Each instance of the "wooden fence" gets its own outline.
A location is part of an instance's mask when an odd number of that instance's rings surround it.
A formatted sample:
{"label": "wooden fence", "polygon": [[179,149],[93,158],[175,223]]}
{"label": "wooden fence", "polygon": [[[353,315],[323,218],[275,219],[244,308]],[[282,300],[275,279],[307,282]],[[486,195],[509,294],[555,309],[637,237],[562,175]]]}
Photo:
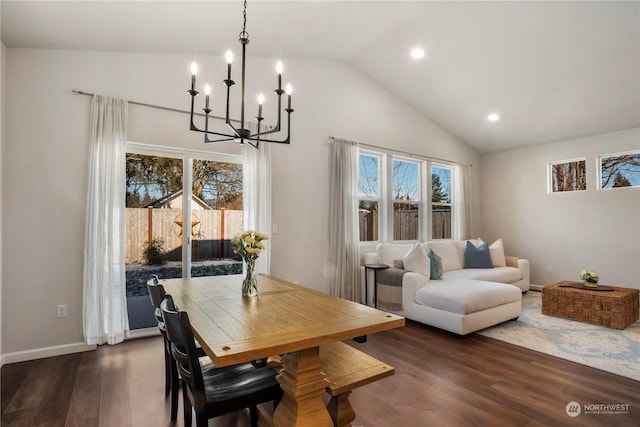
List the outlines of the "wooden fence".
{"label": "wooden fence", "polygon": [[[418,235],[419,219],[417,210],[404,210],[394,212],[393,231],[394,240],[416,240]],[[359,223],[360,241],[374,241],[378,240],[377,230],[378,224],[378,210],[365,211],[361,210],[359,214],[360,219]],[[432,239],[451,239],[451,210],[434,210],[432,213]]]}
{"label": "wooden fence", "polygon": [[[145,242],[157,238],[164,240],[164,248],[167,252],[166,260],[171,261],[181,260],[183,226],[182,221],[182,210],[167,208],[156,209],[148,208],[126,208],[126,263],[144,263],[143,253]],[[243,231],[243,211],[237,210],[194,210],[192,214],[190,229],[192,236],[192,257],[194,261],[207,259],[226,258],[233,257],[231,239]],[[187,225],[184,232],[189,232]]]}

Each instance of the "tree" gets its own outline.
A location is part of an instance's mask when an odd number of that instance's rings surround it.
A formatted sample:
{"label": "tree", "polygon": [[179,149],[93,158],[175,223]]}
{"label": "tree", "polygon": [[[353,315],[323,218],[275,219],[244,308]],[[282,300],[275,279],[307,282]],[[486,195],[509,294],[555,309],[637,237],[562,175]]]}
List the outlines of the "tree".
{"label": "tree", "polygon": [[627,187],[631,186],[631,184],[629,180],[625,177],[618,171],[616,174],[615,179],[613,185],[614,188],[619,187]]}
{"label": "tree", "polygon": [[439,203],[449,203],[449,198],[448,194],[443,188],[442,183],[438,174],[432,173],[432,202]]}
{"label": "tree", "polygon": [[[181,190],[183,182],[182,160],[162,157],[133,154],[128,153],[126,161],[126,187],[127,207],[144,207],[161,198]],[[199,160],[194,160],[192,173],[193,189],[193,194],[204,201],[214,209],[224,208],[242,210],[242,165],[233,163]]]}
{"label": "tree", "polygon": [[633,176],[638,177],[640,174],[640,153],[632,153],[630,154],[618,155],[601,158],[601,174],[602,178],[601,185],[602,188],[625,186],[627,185],[615,185],[615,182],[618,178],[618,174],[620,174],[628,184],[628,186],[632,185],[628,178]]}
{"label": "tree", "polygon": [[556,192],[569,191],[586,190],[586,161],[581,160],[578,161],[554,164],[552,166],[552,173],[553,191]]}
{"label": "tree", "polygon": [[370,197],[378,196],[378,156],[360,155],[359,164],[359,170],[358,191],[361,196]]}

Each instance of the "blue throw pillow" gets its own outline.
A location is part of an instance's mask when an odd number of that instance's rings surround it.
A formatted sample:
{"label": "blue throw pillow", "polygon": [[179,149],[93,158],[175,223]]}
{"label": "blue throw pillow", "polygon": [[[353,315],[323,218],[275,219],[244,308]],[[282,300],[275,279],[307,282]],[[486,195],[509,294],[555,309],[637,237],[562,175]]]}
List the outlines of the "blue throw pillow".
{"label": "blue throw pillow", "polygon": [[442,280],[443,272],[443,268],[441,258],[435,253],[430,248],[427,252],[427,256],[429,257],[430,261],[430,278],[434,280]]}
{"label": "blue throw pillow", "polygon": [[471,242],[467,241],[465,252],[465,263],[464,268],[493,268],[488,244],[484,242],[477,247]]}

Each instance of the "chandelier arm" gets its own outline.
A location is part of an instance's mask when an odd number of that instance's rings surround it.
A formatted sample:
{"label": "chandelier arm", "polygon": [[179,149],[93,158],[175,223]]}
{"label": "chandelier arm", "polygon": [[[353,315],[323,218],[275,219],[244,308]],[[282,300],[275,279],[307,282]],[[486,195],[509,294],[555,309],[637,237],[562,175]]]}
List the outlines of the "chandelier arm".
{"label": "chandelier arm", "polygon": [[233,82],[229,79],[225,80],[225,82],[227,86],[226,107],[226,115],[225,122],[227,125],[232,127],[230,119],[229,108],[230,110],[230,88],[232,84],[229,83]]}
{"label": "chandelier arm", "polygon": [[276,126],[273,128],[277,130],[275,131],[280,131],[281,125],[281,114],[282,108],[281,99],[282,95],[285,91],[281,89],[276,89],[275,92],[278,96],[278,117]]}
{"label": "chandelier arm", "polygon": [[[209,139],[207,134],[205,134],[204,137],[204,144],[222,142],[229,141],[233,141],[237,138],[226,135],[226,138],[216,139],[213,140]],[[219,135],[225,135],[223,134],[216,134]]]}
{"label": "chandelier arm", "polygon": [[258,130],[258,132],[254,134],[251,134],[250,137],[253,138],[274,133],[281,131],[280,130],[274,127],[273,129],[260,132],[260,130]]}
{"label": "chandelier arm", "polygon": [[276,140],[260,138],[251,138],[253,137],[247,138],[243,138],[247,141],[266,142],[284,144],[290,144],[290,139],[288,135],[287,138],[283,140]]}
{"label": "chandelier arm", "polygon": [[245,129],[245,68],[246,50],[246,46],[249,42],[248,38],[241,37],[240,41],[242,45],[242,55],[241,78],[241,129]]}
{"label": "chandelier arm", "polygon": [[195,131],[199,131],[199,129],[195,126],[194,121],[194,110],[195,98],[199,92],[192,89],[193,90],[187,91],[190,93],[191,97],[191,101],[190,120],[190,130]]}
{"label": "chandelier arm", "polygon": [[238,138],[240,136],[238,135],[232,135],[225,133],[216,132],[212,131],[207,131],[200,129],[196,128],[190,130],[198,132],[205,134],[206,135],[216,135],[226,137],[232,139]]}

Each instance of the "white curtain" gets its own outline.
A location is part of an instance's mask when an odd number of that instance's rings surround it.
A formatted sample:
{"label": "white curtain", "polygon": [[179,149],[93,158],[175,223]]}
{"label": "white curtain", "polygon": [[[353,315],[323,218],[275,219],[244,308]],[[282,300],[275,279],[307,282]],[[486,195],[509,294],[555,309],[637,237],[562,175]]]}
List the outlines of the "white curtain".
{"label": "white curtain", "polygon": [[88,194],[87,198],[84,261],[83,296],[83,327],[86,344],[115,344],[123,341],[129,328],[126,301],[125,256],[124,231],[125,199],[125,164],[128,104],[125,100],[93,95],[91,109],[91,131]]}
{"label": "white curtain", "polygon": [[[245,143],[243,159],[243,194],[244,216],[244,229],[258,231],[271,237],[271,145],[264,142],[259,144],[260,148],[256,149]],[[270,265],[271,243],[266,241],[265,248],[257,259],[254,272],[270,274]]]}
{"label": "white curtain", "polygon": [[357,190],[358,152],[356,143],[340,139],[333,139],[331,146],[330,190],[329,213],[329,235],[330,251],[335,268],[334,275],[331,285],[331,293],[336,296],[354,301],[361,301],[360,277],[358,203],[357,199]]}
{"label": "white curtain", "polygon": [[471,183],[470,179],[471,165],[457,165],[454,169],[454,207],[453,230],[453,238],[456,240],[462,240],[472,238],[471,234]]}

